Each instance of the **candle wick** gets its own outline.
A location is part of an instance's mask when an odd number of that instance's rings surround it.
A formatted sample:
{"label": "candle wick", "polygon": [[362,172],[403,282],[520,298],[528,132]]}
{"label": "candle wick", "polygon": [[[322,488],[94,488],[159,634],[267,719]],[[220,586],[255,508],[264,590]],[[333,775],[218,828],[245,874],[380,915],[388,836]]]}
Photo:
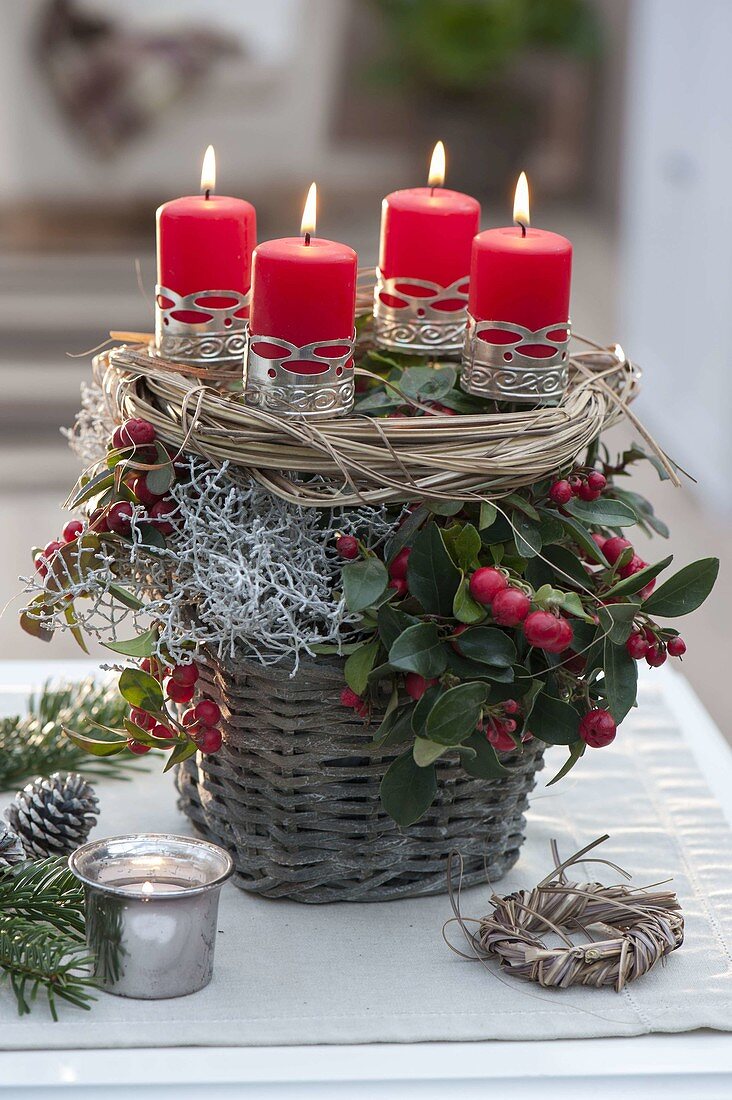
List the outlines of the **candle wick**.
{"label": "candle wick", "polygon": [[516,223],[520,226],[522,238],[525,238],[527,234],[527,228],[526,226],[523,222],[519,221]]}
{"label": "candle wick", "polygon": [[430,189],[430,196],[433,197],[434,197],[435,190],[435,186],[431,186]]}
{"label": "candle wick", "polygon": [[209,200],[210,198],[210,188],[206,188],[204,194],[205,200]]}
{"label": "candle wick", "polygon": [[310,246],[311,240],[311,233],[307,231],[304,235],[304,245],[306,246]]}

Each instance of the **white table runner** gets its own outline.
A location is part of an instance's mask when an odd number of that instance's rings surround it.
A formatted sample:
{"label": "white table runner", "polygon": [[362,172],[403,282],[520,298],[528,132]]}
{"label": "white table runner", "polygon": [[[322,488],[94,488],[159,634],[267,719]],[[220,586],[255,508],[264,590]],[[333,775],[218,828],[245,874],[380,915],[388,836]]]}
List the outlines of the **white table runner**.
{"label": "white table runner", "polygon": [[[62,1006],[60,1023],[52,1024],[44,1006],[19,1019],[9,990],[0,989],[0,1050],[200,1045],[208,1046],[572,1038],[683,1031],[706,1027],[732,1031],[732,832],[694,761],[660,688],[643,684],[641,709],[627,720],[614,747],[589,753],[567,780],[547,790],[540,781],[529,814],[528,839],[516,868],[497,885],[500,893],[532,885],[550,869],[549,838],[556,837],[565,856],[606,831],[612,835],[601,853],[630,870],[639,884],[672,878],[685,910],[686,942],[668,962],[621,993],[588,990],[542,991],[459,959],[444,944],[440,930],[451,911],[446,897],[371,904],[313,906],[255,898],[227,885],[222,895],[214,979],[208,989],[187,998],[161,1002],[131,1001],[102,994],[90,1013]],[[127,783],[98,783],[102,811],[95,837],[130,831],[188,831],[186,819],[177,812],[171,778],[150,773]],[[479,887],[463,892],[463,914],[479,917],[487,907],[489,888]],[[561,759],[552,753],[543,777],[550,778]]]}

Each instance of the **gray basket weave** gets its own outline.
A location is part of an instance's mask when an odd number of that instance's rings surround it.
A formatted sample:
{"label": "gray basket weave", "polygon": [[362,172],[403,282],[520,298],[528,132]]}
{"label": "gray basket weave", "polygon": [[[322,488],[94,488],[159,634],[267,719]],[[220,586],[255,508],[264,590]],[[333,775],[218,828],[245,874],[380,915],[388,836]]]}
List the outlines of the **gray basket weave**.
{"label": "gray basket weave", "polygon": [[493,782],[472,778],[454,761],[439,762],[436,802],[417,824],[402,829],[384,812],[379,799],[379,782],[396,753],[373,754],[365,749],[375,730],[340,705],[339,694],[344,682],[342,660],[303,661],[295,678],[283,667],[266,667],[253,661],[210,662],[202,674],[206,689],[223,707],[224,744],[218,754],[191,758],[178,768],[179,806],[204,836],[228,849],[235,862],[234,883],[245,890],[271,897],[314,903],[338,901],[375,901],[445,892],[447,856],[454,848],[464,856],[464,886],[500,878],[516,861],[524,839],[525,811],[537,771],[543,766],[543,744],[533,741],[507,759],[512,774]]}

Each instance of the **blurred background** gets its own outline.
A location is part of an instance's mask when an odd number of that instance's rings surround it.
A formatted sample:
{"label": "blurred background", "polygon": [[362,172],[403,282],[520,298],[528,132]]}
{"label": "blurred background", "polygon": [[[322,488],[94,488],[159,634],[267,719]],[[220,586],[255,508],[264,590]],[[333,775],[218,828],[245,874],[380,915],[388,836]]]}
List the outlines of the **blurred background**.
{"label": "blurred background", "polygon": [[[725,329],[732,292],[732,217],[725,193],[732,166],[732,5],[726,0],[260,0],[0,0],[0,281],[0,365],[3,539],[0,545],[0,603],[19,591],[18,577],[31,569],[29,548],[55,537],[61,526],[60,504],[79,472],[58,427],[72,423],[90,356],[75,357],[104,340],[109,329],[152,330],[155,207],[169,198],[197,191],[202,153],[209,142],[217,149],[220,192],[246,197],[257,205],[260,239],[297,232],[305,190],[313,177],[319,184],[319,234],[351,243],[364,265],[376,262],[380,198],[390,190],[424,183],[432,145],[440,137],[448,149],[448,185],[481,198],[484,225],[509,224],[515,177],[525,168],[532,188],[532,223],[569,235],[576,249],[572,312],[575,329],[605,343],[618,340],[644,368],[645,390],[637,410],[665,447],[695,478],[676,491],[644,470],[638,482],[670,525],[677,565],[718,552],[724,563],[716,595],[682,627],[689,649],[683,669],[729,736],[724,678],[732,602],[728,565],[732,556],[732,432],[732,338]],[[58,638],[49,647],[19,632],[14,602],[0,619],[0,658],[75,656],[72,638]]]}

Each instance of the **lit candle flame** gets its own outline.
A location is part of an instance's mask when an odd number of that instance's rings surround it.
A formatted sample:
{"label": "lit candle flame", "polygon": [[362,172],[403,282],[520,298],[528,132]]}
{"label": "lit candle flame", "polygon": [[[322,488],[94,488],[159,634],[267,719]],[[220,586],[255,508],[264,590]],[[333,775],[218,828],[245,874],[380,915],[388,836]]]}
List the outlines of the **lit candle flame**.
{"label": "lit candle flame", "polygon": [[446,161],[444,143],[440,140],[436,144],[433,150],[429,169],[428,182],[428,186],[433,187],[443,187],[445,180],[445,169]]}
{"label": "lit candle flame", "polygon": [[524,229],[528,228],[530,224],[530,211],[528,182],[525,172],[522,171],[518,179],[516,186],[513,211],[513,221]]}
{"label": "lit candle flame", "polygon": [[300,230],[302,235],[306,238],[306,243],[309,243],[310,236],[315,234],[316,226],[316,215],[317,193],[316,183],[314,181],[310,186],[304,207]]}
{"label": "lit candle flame", "polygon": [[216,183],[216,163],[214,147],[210,144],[206,150],[203,160],[201,175],[200,188],[203,193],[214,192]]}
{"label": "lit candle flame", "polygon": [[154,888],[153,883],[149,881],[145,881],[142,885],[141,889],[141,893],[147,896],[151,896],[154,892]]}

